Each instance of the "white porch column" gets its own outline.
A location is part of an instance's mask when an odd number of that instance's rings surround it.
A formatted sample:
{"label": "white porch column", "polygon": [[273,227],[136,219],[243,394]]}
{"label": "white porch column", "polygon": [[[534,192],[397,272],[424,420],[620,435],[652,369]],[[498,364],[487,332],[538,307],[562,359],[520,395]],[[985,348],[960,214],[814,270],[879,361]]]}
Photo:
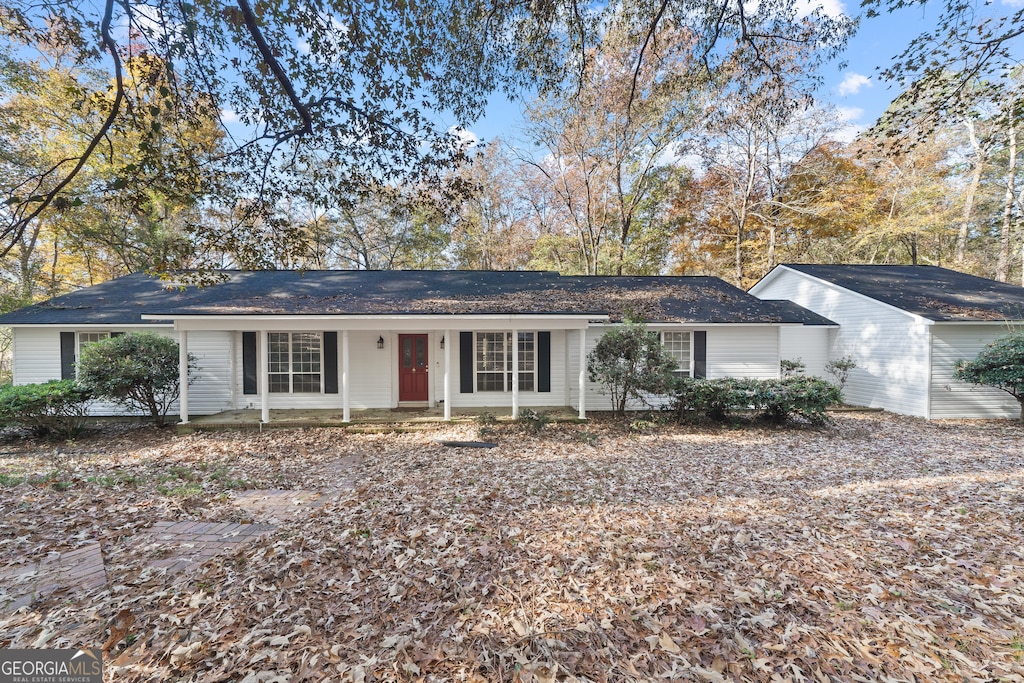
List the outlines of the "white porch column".
{"label": "white porch column", "polygon": [[585,406],[586,376],[586,328],[579,330],[579,360],[580,366],[578,384],[579,382],[579,412],[578,417],[582,420],[586,419]]}
{"label": "white porch column", "polygon": [[350,422],[350,383],[349,346],[349,331],[345,329],[342,333],[342,389],[343,411],[343,422]]}
{"label": "white porch column", "polygon": [[179,413],[180,423],[185,424],[189,423],[188,394],[188,334],[186,330],[179,330],[179,385],[180,389],[179,394]]}
{"label": "white porch column", "polygon": [[270,423],[269,388],[268,342],[268,332],[262,329],[258,334],[257,352],[259,360],[259,392],[261,403],[261,421],[264,423]]}
{"label": "white porch column", "polygon": [[451,330],[443,330],[444,350],[444,375],[443,379],[444,421],[451,421],[451,357],[452,335]]}
{"label": "white porch column", "polygon": [[519,414],[519,365],[518,342],[518,330],[513,329],[511,335],[512,342],[511,346],[512,360],[512,415],[513,419],[517,419]]}

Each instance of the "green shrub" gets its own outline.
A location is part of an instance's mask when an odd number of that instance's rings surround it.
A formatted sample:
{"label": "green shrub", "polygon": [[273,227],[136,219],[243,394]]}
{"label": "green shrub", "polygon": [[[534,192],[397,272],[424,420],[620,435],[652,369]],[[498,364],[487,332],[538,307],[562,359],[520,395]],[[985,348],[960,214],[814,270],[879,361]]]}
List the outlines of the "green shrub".
{"label": "green shrub", "polygon": [[829,421],[826,411],[828,407],[841,402],[841,393],[838,387],[818,378],[797,375],[779,380],[763,380],[757,383],[753,399],[754,408],[759,411],[761,417],[774,424],[782,424],[788,421],[795,415],[802,417],[815,425],[822,425]]}
{"label": "green shrub", "polygon": [[838,386],[840,393],[844,390],[850,371],[856,368],[857,364],[852,356],[846,356],[842,358],[830,361],[823,367],[835,380],[835,382]]}
{"label": "green shrub", "polygon": [[540,412],[527,408],[522,408],[516,421],[525,426],[528,431],[534,434],[540,433],[545,427],[549,423],[550,419],[546,413]]}
{"label": "green shrub", "polygon": [[663,396],[669,393],[675,380],[673,373],[677,368],[675,360],[665,351],[658,333],[647,330],[643,324],[628,320],[623,325],[604,334],[587,357],[589,381],[602,383],[615,411],[620,416],[625,414],[627,400],[634,399],[647,403],[650,396]]}
{"label": "green shrub", "polygon": [[840,393],[837,387],[823,380],[800,375],[785,378],[763,380],[727,378],[715,380],[683,378],[677,382],[670,406],[678,421],[702,417],[717,421],[724,421],[737,412],[754,412],[764,419],[775,424],[783,424],[797,415],[816,425],[828,423],[826,409],[840,400]]}
{"label": "green shrub", "polygon": [[985,347],[972,361],[958,361],[955,366],[954,379],[966,382],[994,387],[1008,393],[1016,399],[1020,406],[1020,419],[1024,422],[1024,332],[1017,332],[998,339]]}
{"label": "green shrub", "polygon": [[72,380],[59,380],[41,384],[9,385],[0,388],[0,425],[26,427],[39,436],[51,434],[68,439],[79,433],[84,426],[89,402],[92,398],[92,393]]}
{"label": "green shrub", "polygon": [[[129,333],[95,342],[84,347],[77,365],[79,383],[88,388],[99,398],[107,399],[124,407],[148,412],[159,426],[163,426],[167,412],[180,393],[179,378],[179,346],[173,339],[151,333]],[[189,360],[190,371],[194,369],[194,358],[190,353]]]}
{"label": "green shrub", "polygon": [[800,358],[794,359],[796,360],[784,359],[780,360],[780,369],[782,378],[785,378],[803,373],[806,369],[806,365]]}
{"label": "green shrub", "polygon": [[751,410],[756,380],[729,378],[710,380],[705,379],[681,378],[674,385],[670,407],[679,421],[702,416],[717,421],[723,421],[733,412]]}

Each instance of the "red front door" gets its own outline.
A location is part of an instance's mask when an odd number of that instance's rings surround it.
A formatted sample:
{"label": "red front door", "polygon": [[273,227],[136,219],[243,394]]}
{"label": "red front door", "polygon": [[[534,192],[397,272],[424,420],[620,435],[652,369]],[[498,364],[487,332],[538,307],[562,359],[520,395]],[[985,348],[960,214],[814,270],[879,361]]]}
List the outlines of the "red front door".
{"label": "red front door", "polygon": [[424,334],[401,334],[399,338],[399,402],[428,401],[428,369],[427,346],[428,335]]}

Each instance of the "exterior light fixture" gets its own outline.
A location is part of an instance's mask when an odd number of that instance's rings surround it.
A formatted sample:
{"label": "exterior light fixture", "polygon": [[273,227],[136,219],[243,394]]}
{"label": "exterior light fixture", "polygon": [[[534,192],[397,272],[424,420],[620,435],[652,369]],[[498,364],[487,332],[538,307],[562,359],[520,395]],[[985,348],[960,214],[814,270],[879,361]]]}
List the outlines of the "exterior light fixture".
{"label": "exterior light fixture", "polygon": [[445,338],[443,335],[440,341],[440,348],[443,349],[445,348]]}
{"label": "exterior light fixture", "polygon": [[377,341],[377,348],[379,349],[383,349],[384,347],[384,341],[383,336],[379,336],[379,337]]}

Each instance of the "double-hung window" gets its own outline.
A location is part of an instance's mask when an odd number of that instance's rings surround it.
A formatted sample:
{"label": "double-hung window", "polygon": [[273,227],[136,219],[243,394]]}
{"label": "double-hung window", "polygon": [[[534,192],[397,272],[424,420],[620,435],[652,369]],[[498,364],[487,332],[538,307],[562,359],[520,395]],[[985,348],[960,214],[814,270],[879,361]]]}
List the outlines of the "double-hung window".
{"label": "double-hung window", "polygon": [[519,389],[523,391],[535,391],[537,386],[536,337],[535,332],[518,332],[514,344],[511,332],[477,332],[476,337],[475,369],[476,373],[476,391],[508,392],[512,390],[513,374],[513,353],[518,353]]}
{"label": "double-hung window", "polygon": [[270,332],[268,336],[268,351],[269,391],[273,393],[322,393],[322,340],[319,332]]}
{"label": "double-hung window", "polygon": [[90,344],[107,339],[111,336],[108,332],[78,332],[78,357],[80,358],[83,349]]}
{"label": "double-hung window", "polygon": [[76,360],[82,357],[82,349],[90,344],[94,344],[103,339],[110,339],[112,333],[106,332],[78,332],[78,355],[76,356]]}
{"label": "double-hung window", "polygon": [[677,365],[677,369],[675,373],[678,376],[691,376],[691,332],[670,332],[666,331],[661,333],[662,337],[662,344],[666,353],[676,361]]}

